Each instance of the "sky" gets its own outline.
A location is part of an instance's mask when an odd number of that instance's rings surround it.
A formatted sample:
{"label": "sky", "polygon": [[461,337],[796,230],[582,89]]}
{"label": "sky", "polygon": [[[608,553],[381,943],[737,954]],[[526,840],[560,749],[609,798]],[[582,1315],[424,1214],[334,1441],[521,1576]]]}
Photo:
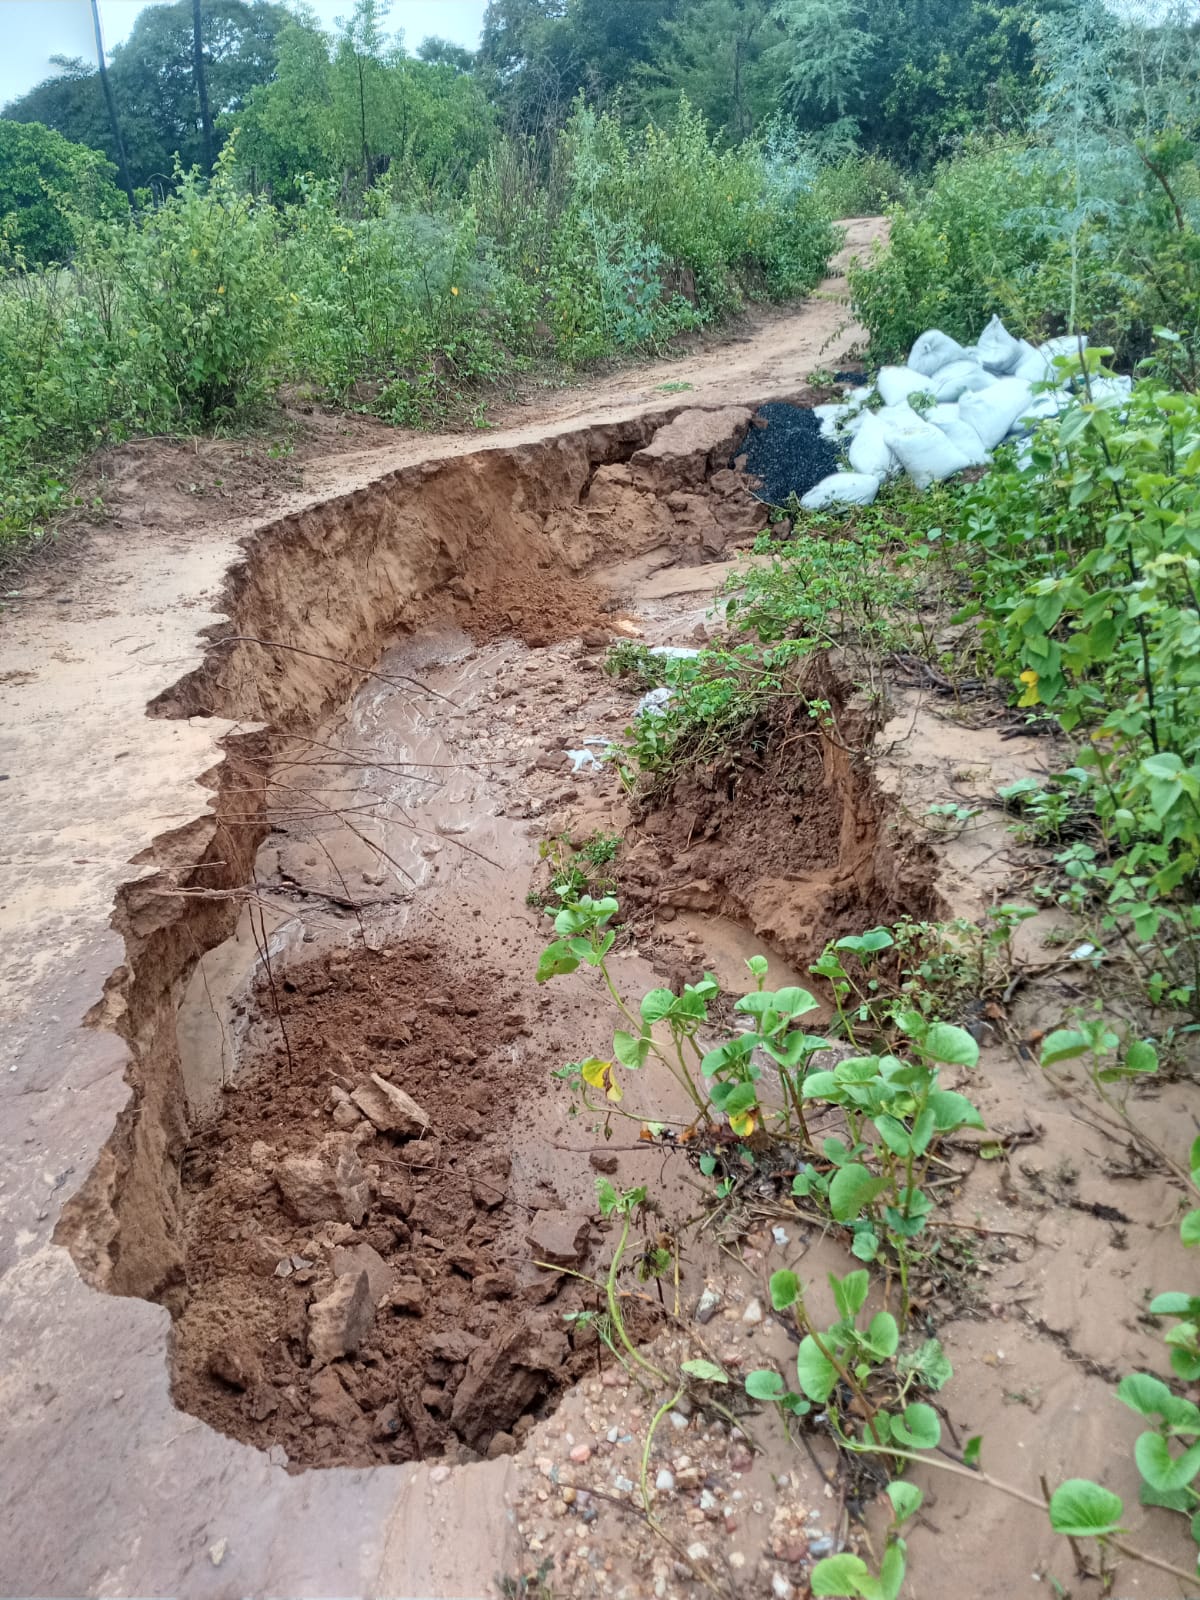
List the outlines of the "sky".
{"label": "sky", "polygon": [[[94,57],[90,0],[0,0],[0,105],[20,95],[53,73],[51,55]],[[390,30],[402,29],[410,50],[432,33],[472,48],[477,45],[487,0],[392,0],[388,22]],[[147,0],[99,0],[101,23],[107,50],[128,37],[138,13],[146,8]],[[318,14],[321,26],[332,31],[335,19],[351,13],[354,0],[312,0],[312,9]]]}

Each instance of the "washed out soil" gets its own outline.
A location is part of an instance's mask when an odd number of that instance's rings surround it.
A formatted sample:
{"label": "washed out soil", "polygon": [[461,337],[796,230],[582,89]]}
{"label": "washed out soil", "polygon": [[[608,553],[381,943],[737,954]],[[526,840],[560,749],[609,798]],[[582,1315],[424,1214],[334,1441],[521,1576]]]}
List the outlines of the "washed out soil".
{"label": "washed out soil", "polygon": [[[869,718],[849,705],[845,687],[823,659],[814,657],[787,694],[774,701],[716,760],[693,766],[651,801],[641,822],[642,858],[654,861],[653,871],[632,882],[628,897],[671,911],[717,913],[752,929],[763,942],[799,967],[815,960],[829,940],[903,916],[936,916],[940,900],[935,884],[937,861],[932,848],[894,828],[872,772],[870,750],[875,730]],[[808,707],[813,700],[827,704],[839,731],[838,743],[822,736]]]}
{"label": "washed out soil", "polygon": [[[265,1449],[282,1446],[293,1468],[397,1462],[433,1455],[464,1461],[511,1451],[568,1384],[597,1360],[595,1332],[563,1318],[597,1299],[565,1274],[534,1264],[543,1255],[580,1267],[600,1237],[585,1218],[566,1214],[548,1187],[518,1207],[510,1193],[508,1144],[528,1086],[511,1070],[512,1044],[529,1029],[521,998],[486,964],[470,970],[428,941],[410,940],[388,951],[340,950],[289,970],[275,982],[281,1036],[246,1065],[188,1151],[183,1170],[189,1293],[175,1330],[176,1403],[223,1431]],[[426,1134],[382,1133],[350,1097],[379,1095],[379,1080],[397,1086],[432,1115]],[[649,1333],[653,1320],[647,1307],[630,1319],[635,1333]],[[268,1016],[273,1008],[269,987],[257,1000]]]}

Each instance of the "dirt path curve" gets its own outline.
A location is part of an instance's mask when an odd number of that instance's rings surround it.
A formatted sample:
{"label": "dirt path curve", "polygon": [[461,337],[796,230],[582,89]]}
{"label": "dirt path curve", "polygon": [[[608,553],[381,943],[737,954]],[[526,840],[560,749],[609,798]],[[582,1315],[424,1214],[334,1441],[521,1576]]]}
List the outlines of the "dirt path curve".
{"label": "dirt path curve", "polygon": [[[218,1435],[172,1407],[165,1356],[168,1312],[141,1299],[116,1299],[87,1288],[67,1252],[51,1241],[62,1209],[92,1171],[128,1094],[126,1044],[105,1026],[104,987],[125,956],[121,938],[108,927],[115,896],[152,840],[185,856],[207,809],[203,776],[220,767],[226,720],[147,718],[145,707],[200,663],[203,628],[220,621],[220,594],[256,522],[248,517],[188,533],[153,523],[152,496],[136,531],[98,532],[80,563],[54,571],[0,628],[0,784],[5,822],[0,899],[0,1097],[0,1387],[6,1420],[0,1487],[4,1508],[0,1593],[36,1595],[168,1593],[181,1596],[380,1594],[470,1595],[488,1591],[509,1534],[503,1509],[504,1462],[489,1463],[445,1483],[424,1467],[290,1476],[266,1456]],[[841,276],[831,277],[808,302],[716,350],[623,373],[586,389],[561,393],[489,437],[423,438],[312,463],[285,513],[362,491],[405,466],[526,444],[629,418],[787,397],[814,368],[836,366],[854,342]],[[882,223],[871,218],[849,224],[846,256],[880,235]],[[163,1006],[178,1002],[164,978]]]}

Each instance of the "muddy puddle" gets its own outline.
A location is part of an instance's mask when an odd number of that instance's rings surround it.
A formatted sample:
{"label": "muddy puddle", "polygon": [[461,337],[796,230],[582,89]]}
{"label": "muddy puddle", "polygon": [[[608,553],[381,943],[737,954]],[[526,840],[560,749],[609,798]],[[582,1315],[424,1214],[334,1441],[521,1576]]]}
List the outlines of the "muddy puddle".
{"label": "muddy puddle", "polygon": [[[390,487],[385,500],[324,514],[250,556],[230,595],[231,631],[203,669],[157,706],[160,714],[223,714],[274,727],[234,738],[205,856],[173,879],[175,901],[143,888],[122,910],[131,960],[113,1009],[139,1057],[138,1103],[62,1233],[94,1283],[168,1306],[175,1404],[293,1471],[429,1463],[438,1475],[512,1456],[509,1500],[524,1552],[521,1579],[553,1570],[557,1594],[802,1594],[810,1562],[845,1544],[881,1488],[869,1471],[837,1480],[823,1439],[800,1451],[778,1417],[741,1399],[741,1374],[793,1361],[796,1332],[770,1313],[769,1273],[788,1265],[812,1284],[817,1317],[832,1312],[824,1277],[852,1264],[825,1227],[767,1186],[719,1226],[688,1150],[640,1136],[643,1118],[687,1126],[679,1090],[652,1067],[635,1079],[607,1136],[554,1074],[608,1047],[616,1017],[604,990],[582,972],[539,988],[534,969],[552,928],[541,906],[566,840],[604,840],[594,881],[623,907],[611,970],[627,997],[715,972],[729,996],[750,988],[746,957],[766,952],[773,986],[801,983],[827,939],[904,917],[980,916],[1013,879],[1002,820],[938,841],[914,819],[974,778],[990,791],[1042,762],[1036,743],[956,726],[898,687],[889,723],[877,728],[832,665],[817,666],[805,694],[832,706],[840,738],[820,738],[799,699],[747,733],[748,759],[693,772],[652,805],[632,804],[604,752],[629,723],[639,693],[603,670],[609,646],[623,639],[690,649],[720,627],[720,590],[762,515],[727,457],[750,414],[694,413],[697,422],[558,443],[527,459],[471,457]],[[1108,1377],[1147,1359],[1147,1330],[1120,1309],[1161,1279],[1163,1186],[1111,1198],[1111,1167],[1082,1167],[1080,1125],[1011,1053],[1014,1038],[1056,1023],[1081,990],[1042,956],[1047,973],[984,1038],[983,1081],[948,1082],[978,1099],[1001,1160],[956,1149],[944,1182],[956,1219],[914,1304],[963,1373],[944,1414],[954,1437],[987,1432],[995,1470],[1024,1482],[1033,1451],[1060,1478],[1127,1426],[1109,1405]],[[647,1188],[655,1207],[625,1248],[656,1262],[622,1303],[628,1336],[660,1373],[700,1354],[732,1376],[718,1403],[684,1384],[667,1416],[607,1349],[603,1282],[622,1232],[597,1214],[596,1180]],[[999,1541],[1006,1549],[982,1594],[1038,1593],[1053,1541],[1036,1526],[1011,1539],[1004,1513],[954,1482],[929,1486],[930,1526],[913,1531],[914,1551],[949,1527],[960,1574]],[[635,1506],[643,1469],[663,1541],[650,1539]],[[1174,1085],[1151,1112],[1164,1125],[1191,1112]]]}

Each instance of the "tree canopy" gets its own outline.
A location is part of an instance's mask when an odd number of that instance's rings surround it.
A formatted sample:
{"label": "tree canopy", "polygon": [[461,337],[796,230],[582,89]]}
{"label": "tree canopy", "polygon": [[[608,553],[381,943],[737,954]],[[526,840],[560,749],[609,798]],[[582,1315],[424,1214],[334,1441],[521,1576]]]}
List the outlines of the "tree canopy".
{"label": "tree canopy", "polygon": [[98,152],[65,139],[57,132],[40,124],[0,119],[0,256],[14,256],[31,265],[66,260],[75,242],[70,213],[98,216],[119,214],[127,205],[115,182],[116,168]]}

